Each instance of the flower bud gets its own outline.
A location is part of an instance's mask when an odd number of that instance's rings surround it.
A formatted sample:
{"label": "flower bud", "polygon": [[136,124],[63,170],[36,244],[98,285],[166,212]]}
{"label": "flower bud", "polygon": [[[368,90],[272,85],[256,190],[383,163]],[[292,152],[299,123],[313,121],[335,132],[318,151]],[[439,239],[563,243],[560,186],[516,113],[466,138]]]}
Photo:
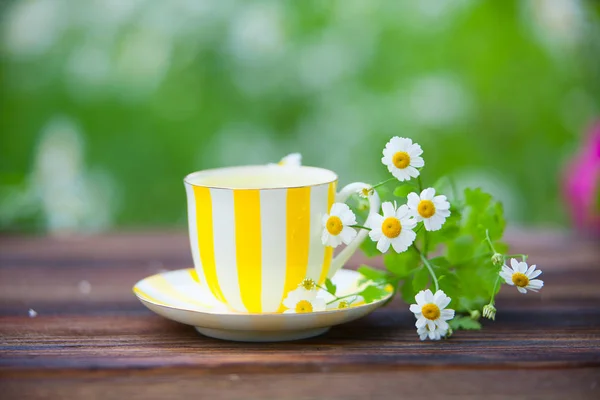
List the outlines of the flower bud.
{"label": "flower bud", "polygon": [[489,304],[483,307],[483,316],[491,320],[495,320],[496,311],[497,311],[495,307],[491,304]]}
{"label": "flower bud", "polygon": [[500,267],[501,266],[504,264],[504,257],[503,255],[499,253],[495,253],[491,258],[491,260],[494,266]]}
{"label": "flower bud", "polygon": [[481,316],[481,314],[479,310],[472,310],[470,313],[470,318],[474,320],[479,320],[479,319]]}

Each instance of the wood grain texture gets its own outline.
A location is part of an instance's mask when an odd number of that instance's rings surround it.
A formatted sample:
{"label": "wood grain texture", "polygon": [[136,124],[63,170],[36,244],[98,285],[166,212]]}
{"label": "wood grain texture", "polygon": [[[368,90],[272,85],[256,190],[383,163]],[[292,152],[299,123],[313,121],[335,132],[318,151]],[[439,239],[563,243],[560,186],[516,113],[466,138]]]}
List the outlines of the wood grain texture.
{"label": "wood grain texture", "polygon": [[[456,333],[450,341],[420,342],[414,330],[414,318],[400,299],[360,320],[337,327],[321,337],[288,343],[248,344],[226,342],[199,336],[192,328],[160,318],[145,308],[130,292],[136,280],[165,269],[176,269],[192,266],[187,237],[179,232],[130,233],[66,238],[0,236],[0,398],[176,398],[183,395],[228,399],[241,398],[333,398],[356,399],[406,396],[431,399],[448,397],[497,399],[506,397],[539,398],[600,398],[600,253],[596,241],[555,232],[513,231],[508,234],[513,252],[527,252],[544,271],[545,288],[538,294],[521,295],[507,287],[499,296],[497,322],[486,321],[484,331]],[[39,313],[35,319],[26,314],[30,307]],[[350,263],[355,266],[366,260],[356,257]],[[89,294],[85,290],[86,281],[91,287]]]}

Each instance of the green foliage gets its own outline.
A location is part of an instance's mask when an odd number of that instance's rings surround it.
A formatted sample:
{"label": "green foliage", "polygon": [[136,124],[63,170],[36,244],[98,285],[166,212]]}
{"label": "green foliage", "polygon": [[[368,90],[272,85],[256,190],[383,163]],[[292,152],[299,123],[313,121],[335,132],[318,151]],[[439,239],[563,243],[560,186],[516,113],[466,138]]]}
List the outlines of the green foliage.
{"label": "green foliage", "polygon": [[477,321],[469,317],[465,316],[457,316],[449,322],[450,327],[454,330],[481,330],[481,324]]}
{"label": "green foliage", "polygon": [[328,278],[327,278],[325,282],[327,292],[328,292],[333,295],[337,294],[336,293],[337,288],[335,284]]}
{"label": "green foliage", "polygon": [[[452,204],[450,217],[446,219],[442,229],[431,233],[422,228],[418,233],[415,245],[402,253],[389,252],[383,256],[386,272],[369,267],[363,266],[358,270],[368,279],[380,283],[387,282],[393,284],[406,303],[414,304],[416,294],[428,287],[435,292],[434,280],[422,260],[417,247],[424,249],[424,245],[427,241],[427,253],[438,255],[428,259],[440,287],[451,299],[450,307],[458,313],[469,313],[474,310],[482,311],[484,305],[492,301],[501,286],[497,283],[500,267],[493,265],[491,256],[497,251],[506,252],[506,245],[500,241],[506,224],[503,214],[502,205],[489,194],[479,189],[464,189],[462,202]],[[452,329],[480,329],[481,325],[476,321],[468,317],[457,317],[451,322]],[[406,185],[401,185],[394,192],[399,195],[404,195]],[[438,183],[441,188],[444,182],[450,186],[449,180]]]}
{"label": "green foliage", "polygon": [[381,286],[373,285],[369,285],[357,294],[363,297],[366,303],[370,303],[374,301],[378,300],[386,296],[389,293]]}

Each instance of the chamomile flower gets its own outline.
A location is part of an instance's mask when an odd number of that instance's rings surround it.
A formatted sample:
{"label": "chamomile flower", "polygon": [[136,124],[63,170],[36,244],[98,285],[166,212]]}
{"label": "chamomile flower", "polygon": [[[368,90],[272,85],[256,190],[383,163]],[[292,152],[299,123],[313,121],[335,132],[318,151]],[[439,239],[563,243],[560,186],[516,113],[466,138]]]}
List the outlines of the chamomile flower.
{"label": "chamomile flower", "polygon": [[446,219],[446,218],[450,216],[450,205],[445,195],[441,195],[435,196],[435,188],[427,188],[419,195],[415,192],[408,194],[407,199],[408,206],[413,212],[415,217],[418,222],[423,221],[427,231],[435,231],[440,230]]}
{"label": "chamomile flower", "polygon": [[431,340],[439,340],[446,336],[449,330],[442,329],[436,326],[431,330],[427,324],[417,329],[417,333],[422,341],[428,338]]}
{"label": "chamomile flower", "polygon": [[529,267],[525,261],[520,262],[513,258],[511,262],[512,269],[506,265],[503,266],[499,274],[505,281],[508,285],[516,286],[519,292],[525,294],[529,290],[536,292],[540,290],[543,286],[543,281],[535,278],[539,276],[542,272],[541,270],[536,270],[536,264]]}
{"label": "chamomile flower", "polygon": [[374,188],[369,186],[370,187],[365,187],[361,189],[357,192],[360,197],[366,199],[373,195],[374,191]]}
{"label": "chamomile flower", "polygon": [[327,310],[337,310],[342,309],[349,308],[353,306],[363,304],[365,299],[361,296],[357,295],[346,298],[336,300],[327,305]]}
{"label": "chamomile flower", "polygon": [[419,144],[413,143],[411,139],[407,138],[393,137],[386,145],[383,154],[382,163],[387,166],[391,174],[400,181],[406,181],[419,176],[419,168],[424,167],[424,159],[420,157],[423,152]]}
{"label": "chamomile flower", "polygon": [[412,244],[416,237],[416,233],[412,230],[416,227],[416,222],[407,206],[402,204],[397,210],[391,202],[383,202],[382,207],[383,215],[373,213],[369,219],[369,226],[370,230],[369,235],[372,240],[377,242],[377,249],[383,253],[387,252],[391,245],[396,252],[400,253],[408,249]]}
{"label": "chamomile flower", "polygon": [[280,160],[277,165],[282,166],[301,166],[302,157],[300,153],[291,153]]}
{"label": "chamomile flower", "polygon": [[324,311],[326,307],[325,300],[317,296],[317,290],[306,290],[304,287],[300,286],[298,288],[288,293],[287,297],[283,301],[283,305],[288,309],[283,313],[304,313],[320,311]]}
{"label": "chamomile flower", "polygon": [[322,223],[324,227],[322,235],[322,243],[327,246],[336,247],[342,243],[349,244],[357,235],[357,231],[349,226],[356,224],[356,218],[354,214],[346,204],[342,203],[334,203],[331,208],[329,214],[325,214],[322,219]]}
{"label": "chamomile flower", "polygon": [[[418,293],[415,298],[417,304],[410,305],[410,311],[413,312],[417,320],[415,326],[423,332],[422,328],[427,327],[429,336],[437,331],[444,331],[444,336],[449,328],[447,321],[454,317],[455,311],[451,309],[445,309],[452,300],[442,290],[438,290],[434,295],[429,289]],[[433,336],[438,337],[435,333]]]}

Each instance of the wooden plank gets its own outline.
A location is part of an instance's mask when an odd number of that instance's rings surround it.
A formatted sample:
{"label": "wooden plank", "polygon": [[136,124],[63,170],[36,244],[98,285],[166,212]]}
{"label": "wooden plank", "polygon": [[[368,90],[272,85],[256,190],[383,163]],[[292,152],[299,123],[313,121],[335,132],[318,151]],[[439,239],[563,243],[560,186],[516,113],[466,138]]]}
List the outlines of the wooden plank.
{"label": "wooden plank", "polygon": [[[496,323],[486,321],[484,331],[458,333],[449,341],[420,343],[414,331],[414,318],[400,299],[361,320],[335,328],[322,337],[288,343],[248,344],[219,341],[198,335],[192,328],[160,318],[144,308],[131,293],[131,286],[139,279],[162,270],[190,267],[191,261],[186,235],[179,233],[129,233],[70,238],[29,238],[0,235],[0,388],[4,398],[79,398],[168,397],[195,394],[221,398],[382,398],[400,394],[431,399],[451,395],[478,399],[483,392],[489,398],[519,395],[529,398],[595,398],[600,374],[600,286],[599,251],[595,239],[575,238],[564,234],[514,231],[509,238],[515,252],[529,252],[532,260],[544,270],[545,289],[539,294],[520,295],[509,287],[500,294],[497,305],[500,310]],[[36,318],[26,317],[29,307],[39,312]],[[89,293],[81,288],[81,281],[91,284]],[[352,260],[354,267],[365,260],[357,257]],[[371,265],[381,266],[381,260],[370,260]]]}
{"label": "wooden plank", "polygon": [[339,373],[283,374],[278,375],[235,373],[217,376],[198,374],[194,371],[176,370],[166,374],[146,370],[108,375],[102,371],[89,372],[84,380],[64,375],[50,378],[26,377],[10,380],[0,380],[0,387],[5,399],[33,399],[37,398],[76,399],[98,398],[107,399],[185,398],[182,396],[222,400],[245,399],[394,399],[403,398],[432,400],[451,398],[480,400],[484,394],[487,400],[497,400],[511,398],[525,398],[534,400],[595,399],[600,395],[598,369],[552,370],[513,370],[509,371],[436,369],[425,372],[405,370],[388,372]]}

